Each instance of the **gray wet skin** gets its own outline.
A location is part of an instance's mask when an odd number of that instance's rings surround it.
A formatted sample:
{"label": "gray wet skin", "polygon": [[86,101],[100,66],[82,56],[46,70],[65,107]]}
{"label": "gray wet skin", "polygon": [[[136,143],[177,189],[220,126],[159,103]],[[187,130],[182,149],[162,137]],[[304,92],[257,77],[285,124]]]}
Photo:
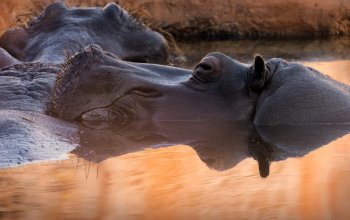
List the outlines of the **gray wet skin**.
{"label": "gray wet skin", "polygon": [[[165,39],[158,33],[151,30],[136,20],[123,9],[114,3],[110,3],[103,8],[67,8],[63,3],[53,3],[48,6],[38,17],[29,22],[28,28],[19,28],[11,29],[4,33],[0,40],[0,45],[14,57],[20,61],[31,62],[36,61],[48,63],[62,63],[65,58],[65,51],[70,55],[84,47],[90,44],[99,44],[103,49],[112,53],[124,60],[139,62],[143,62],[166,63],[169,55],[168,46]],[[8,58],[5,57],[7,62]]]}
{"label": "gray wet skin", "polygon": [[41,114],[26,111],[6,110],[0,110],[0,168],[12,166],[16,166],[30,162],[33,162],[43,160],[59,160],[67,158],[67,153],[76,148],[79,142],[77,139],[77,127],[70,123],[65,122],[61,120]]}
{"label": "gray wet skin", "polygon": [[272,59],[265,62],[262,57],[256,55],[254,64],[248,65],[239,62],[221,53],[211,53],[202,59],[193,71],[184,69],[152,64],[141,64],[126,62],[106,54],[97,46],[89,48],[69,59],[64,69],[58,78],[51,103],[51,113],[65,119],[74,120],[80,120],[84,123],[105,122],[102,127],[139,119],[146,119],[154,121],[191,120],[219,120],[234,121],[247,119],[261,125],[286,125],[328,123],[350,123],[350,88],[312,69],[296,63],[289,63],[281,59]]}
{"label": "gray wet skin", "polygon": [[21,63],[10,66],[1,69],[0,76],[0,168],[5,167],[21,165],[30,162],[43,160],[62,159],[66,158],[68,152],[74,149],[79,143],[74,139],[77,129],[74,125],[55,118],[44,115],[57,74],[60,70],[59,65],[46,64],[40,63]]}
{"label": "gray wet skin", "polygon": [[46,107],[49,102],[53,86],[57,75],[60,71],[60,67],[57,65],[38,63],[22,63],[10,66],[1,69],[0,74],[0,110],[17,110],[41,113],[45,113]]}

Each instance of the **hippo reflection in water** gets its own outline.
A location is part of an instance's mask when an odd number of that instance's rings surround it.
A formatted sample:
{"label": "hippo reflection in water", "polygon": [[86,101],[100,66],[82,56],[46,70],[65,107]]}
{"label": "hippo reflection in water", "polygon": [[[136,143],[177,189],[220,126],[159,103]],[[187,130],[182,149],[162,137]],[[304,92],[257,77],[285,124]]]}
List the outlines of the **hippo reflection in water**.
{"label": "hippo reflection in water", "polygon": [[261,56],[256,56],[253,65],[243,64],[220,53],[211,53],[204,57],[193,71],[161,65],[132,63],[120,60],[106,53],[98,46],[94,45],[85,49],[68,60],[57,80],[51,102],[50,112],[62,118],[72,120],[80,120],[85,124],[96,124],[102,128],[139,119],[146,119],[152,121],[227,121],[250,120],[257,125],[285,125],[350,123],[350,87],[334,80],[312,69],[296,63],[289,63],[281,59],[271,59],[265,62]]}
{"label": "hippo reflection in water", "polygon": [[124,60],[140,62],[167,63],[169,56],[169,52],[167,43],[163,36],[156,32],[152,31],[115,3],[110,3],[103,8],[75,8],[69,9],[63,4],[58,2],[49,5],[40,15],[29,22],[27,27],[20,27],[8,30],[0,39],[0,46],[6,50],[0,49],[0,67],[23,61],[28,62],[61,63],[65,60],[65,53],[72,55],[75,51],[79,51],[80,47],[84,47],[90,44],[98,44],[105,50],[119,57]]}
{"label": "hippo reflection in water", "polygon": [[81,146],[72,151],[72,152],[81,157],[90,161],[99,162],[105,159],[149,148],[169,147],[175,145],[184,144],[194,149],[201,160],[210,168],[220,171],[224,171],[233,167],[246,158],[252,157],[258,161],[260,174],[263,178],[269,175],[271,162],[276,161],[284,160],[290,157],[301,157],[318,148],[350,132],[350,125],[346,124],[328,125],[330,124],[314,125],[278,126],[255,126],[249,121],[238,121],[234,122],[228,121],[173,121],[151,122],[147,120],[136,120],[132,122],[109,127],[108,129],[92,129],[85,126],[80,127],[79,137]]}

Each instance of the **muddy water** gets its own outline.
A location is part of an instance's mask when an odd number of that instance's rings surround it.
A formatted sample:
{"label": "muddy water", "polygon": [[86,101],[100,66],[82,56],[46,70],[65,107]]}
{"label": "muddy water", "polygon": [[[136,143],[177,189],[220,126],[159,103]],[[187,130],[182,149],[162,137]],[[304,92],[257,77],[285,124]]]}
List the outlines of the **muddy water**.
{"label": "muddy water", "polygon": [[[182,122],[150,125],[139,122],[131,126],[122,127],[108,132],[94,133],[87,129],[80,132],[80,148],[72,152],[69,159],[60,161],[30,164],[13,168],[0,169],[0,219],[272,219],[350,219],[350,136],[348,127],[311,127],[279,128],[276,132],[265,128],[254,129],[244,122],[234,125],[227,123],[198,124]],[[350,67],[349,48],[332,41],[294,43],[272,42],[262,42],[264,46],[248,46],[257,42],[205,42],[181,45],[188,57],[188,62],[182,65],[190,67],[209,51],[222,51],[242,61],[250,62],[254,54],[259,53],[267,58],[277,56],[290,60],[302,62],[338,80],[350,85]],[[272,150],[274,158],[271,162],[269,177],[260,178],[258,163],[253,159],[246,143],[251,132],[256,132],[268,139],[274,146]]]}

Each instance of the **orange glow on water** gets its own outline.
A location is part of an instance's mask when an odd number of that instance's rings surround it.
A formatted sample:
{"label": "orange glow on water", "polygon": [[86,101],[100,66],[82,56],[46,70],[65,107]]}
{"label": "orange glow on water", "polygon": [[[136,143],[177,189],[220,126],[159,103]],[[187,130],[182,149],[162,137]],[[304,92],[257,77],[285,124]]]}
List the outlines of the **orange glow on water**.
{"label": "orange glow on water", "polygon": [[103,219],[228,219],[236,218],[243,219],[318,219],[322,218],[339,219],[350,219],[350,204],[348,200],[350,193],[350,135],[347,135],[300,158],[289,159],[272,163],[270,176],[265,179],[259,177],[256,161],[250,158],[242,161],[231,169],[221,172],[209,169],[198,157],[193,149],[183,145],[166,148],[145,150],[108,159],[98,164],[90,164],[80,159],[77,167],[78,159],[72,155],[71,159],[47,164],[33,164],[17,168],[0,170],[2,192],[0,196],[1,217],[8,219],[18,218],[27,219],[60,219],[64,218]]}

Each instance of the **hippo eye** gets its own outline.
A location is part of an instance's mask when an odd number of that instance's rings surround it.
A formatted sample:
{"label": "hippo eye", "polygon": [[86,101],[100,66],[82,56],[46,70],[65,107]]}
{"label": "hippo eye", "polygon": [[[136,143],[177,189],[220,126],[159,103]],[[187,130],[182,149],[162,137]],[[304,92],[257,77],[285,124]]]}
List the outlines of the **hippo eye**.
{"label": "hippo eye", "polygon": [[131,62],[146,63],[150,62],[149,61],[149,59],[145,56],[129,56],[131,57],[127,57],[123,58],[123,60]]}
{"label": "hippo eye", "polygon": [[209,64],[205,63],[201,63],[197,65],[196,68],[200,68],[204,70],[211,70],[212,68]]}
{"label": "hippo eye", "polygon": [[215,69],[212,64],[205,62],[200,62],[195,68],[193,74],[193,79],[198,81],[202,83],[209,83],[213,82],[217,79],[217,75]]}

